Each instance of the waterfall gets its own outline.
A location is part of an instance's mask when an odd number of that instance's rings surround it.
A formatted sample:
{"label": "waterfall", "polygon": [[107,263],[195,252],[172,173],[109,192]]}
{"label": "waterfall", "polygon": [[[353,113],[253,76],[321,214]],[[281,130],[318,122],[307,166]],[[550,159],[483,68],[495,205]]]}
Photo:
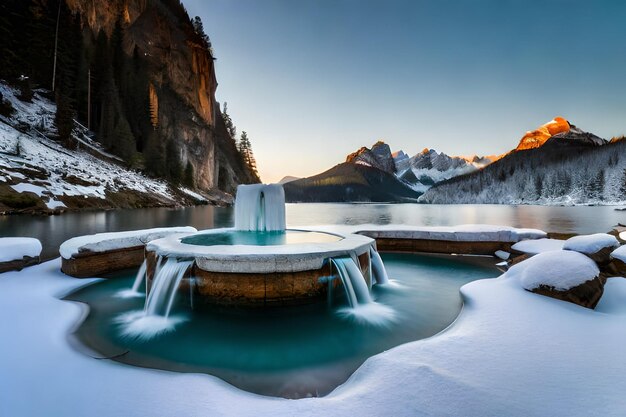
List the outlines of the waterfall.
{"label": "waterfall", "polygon": [[166,261],[164,265],[156,269],[155,272],[151,290],[146,299],[144,310],[146,316],[159,316],[168,317],[170,313],[178,287],[184,275],[194,261],[179,261],[175,258],[171,258]]}
{"label": "waterfall", "polygon": [[377,284],[383,285],[389,283],[389,279],[384,265],[379,253],[372,247],[370,250],[370,256],[372,268],[373,276]]}
{"label": "waterfall", "polygon": [[132,287],[132,292],[135,293],[139,293],[139,290],[141,285],[144,281],[146,274],[147,267],[147,263],[144,259],[144,261],[141,265],[134,281],[134,283]]}
{"label": "waterfall", "polygon": [[354,261],[351,257],[345,256],[330,259],[333,265],[334,265],[341,280],[345,291],[348,302],[351,308],[355,308],[360,304],[367,304],[372,302],[368,287],[358,265]]}
{"label": "waterfall", "polygon": [[279,184],[254,184],[250,185],[238,185],[235,204],[235,227],[238,230],[249,231],[284,231],[286,226],[285,213],[285,199],[283,187]]}

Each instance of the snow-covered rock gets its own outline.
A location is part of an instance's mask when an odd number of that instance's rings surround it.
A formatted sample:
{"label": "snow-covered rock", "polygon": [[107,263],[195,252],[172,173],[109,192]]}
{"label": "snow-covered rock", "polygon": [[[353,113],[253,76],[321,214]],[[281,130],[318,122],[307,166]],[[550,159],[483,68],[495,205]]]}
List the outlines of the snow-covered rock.
{"label": "snow-covered rock", "polygon": [[626,245],[622,246],[621,246],[614,250],[611,254],[611,258],[619,260],[625,263],[626,263]]}
{"label": "snow-covered rock", "polygon": [[614,249],[620,246],[619,242],[615,236],[604,233],[599,233],[588,235],[576,236],[569,239],[563,244],[563,249],[582,253],[588,256],[599,264],[604,264],[609,262],[611,253]]}
{"label": "snow-covered rock", "polygon": [[518,279],[522,287],[529,291],[578,304],[593,309],[602,295],[603,289],[603,284],[599,277],[600,271],[596,263],[587,256],[574,251],[559,250],[541,253],[511,267],[505,276],[511,278]]}
{"label": "snow-covered rock", "polygon": [[25,257],[32,258],[36,258],[40,256],[42,249],[41,243],[37,238],[21,237],[5,237],[0,239],[0,263],[23,259]]}
{"label": "snow-covered rock", "polygon": [[516,251],[521,253],[534,255],[545,252],[550,251],[559,250],[563,249],[564,241],[555,239],[541,238],[543,239],[530,240],[526,240],[515,243],[511,248]]}
{"label": "snow-covered rock", "polygon": [[70,259],[75,255],[85,252],[94,252],[96,253],[141,246],[153,240],[162,238],[177,233],[192,233],[198,231],[192,227],[167,227],[121,232],[99,233],[98,234],[75,237],[66,241],[61,245],[59,250],[62,258],[66,259]]}

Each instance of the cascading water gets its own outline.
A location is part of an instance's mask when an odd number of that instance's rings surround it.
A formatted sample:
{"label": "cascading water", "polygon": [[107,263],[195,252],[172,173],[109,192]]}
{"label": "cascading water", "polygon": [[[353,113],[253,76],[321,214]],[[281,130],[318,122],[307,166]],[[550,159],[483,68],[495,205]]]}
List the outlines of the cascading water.
{"label": "cascading water", "polygon": [[282,185],[278,184],[254,184],[250,185],[238,185],[235,206],[235,229],[245,231],[284,231],[286,227],[285,212],[285,197]]}
{"label": "cascading water", "polygon": [[337,271],[345,290],[348,301],[351,308],[355,308],[360,304],[367,304],[372,302],[372,301],[367,284],[358,266],[352,258],[347,256],[333,258],[331,260]]}
{"label": "cascading water", "polygon": [[[389,307],[374,301],[370,294],[368,285],[365,280],[357,263],[349,256],[331,258],[331,263],[335,268],[343,286],[350,308],[337,310],[340,315],[379,326],[387,326],[396,319],[395,311]],[[332,277],[329,283],[330,288],[332,285]]]}
{"label": "cascading water", "polygon": [[135,293],[139,293],[139,290],[141,285],[144,281],[146,275],[147,267],[147,263],[144,259],[144,261],[141,265],[139,270],[136,276],[135,280],[133,284],[132,291]]}
{"label": "cascading water", "polygon": [[377,284],[384,285],[389,283],[389,279],[384,265],[379,253],[372,247],[370,250],[370,256],[372,268],[373,276]]}
{"label": "cascading water", "polygon": [[143,310],[129,312],[118,317],[116,321],[123,326],[121,330],[122,336],[130,338],[148,340],[160,334],[172,331],[178,323],[184,321],[185,317],[170,317],[171,311],[180,282],[194,261],[180,261],[174,258],[168,260],[164,263],[158,257],[151,289],[148,295]]}
{"label": "cascading water", "polygon": [[170,313],[177,290],[184,275],[194,261],[180,261],[174,258],[170,258],[166,262],[155,274],[151,290],[146,300],[144,311],[147,316],[154,315],[168,317]]}
{"label": "cascading water", "polygon": [[146,276],[147,266],[147,262],[144,260],[139,269],[135,278],[132,288],[120,291],[116,296],[123,298],[129,298],[142,296],[144,294],[140,290],[141,285],[144,281]]}

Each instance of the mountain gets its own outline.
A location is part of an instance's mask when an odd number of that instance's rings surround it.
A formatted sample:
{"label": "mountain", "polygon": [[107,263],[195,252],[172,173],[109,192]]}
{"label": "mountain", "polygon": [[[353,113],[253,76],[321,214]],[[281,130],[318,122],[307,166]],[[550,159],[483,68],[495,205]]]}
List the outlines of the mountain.
{"label": "mountain", "polygon": [[416,201],[420,194],[411,189],[393,174],[375,167],[368,165],[357,159],[355,163],[348,162],[340,164],[320,174],[310,177],[301,179],[283,184],[287,202],[403,202]]}
{"label": "mountain", "polygon": [[[68,150],[75,150],[77,145],[71,132],[80,127],[73,120],[90,127],[94,138],[106,151],[121,158],[127,167],[205,192],[224,191],[232,194],[239,183],[259,182],[258,174],[243,161],[215,96],[217,83],[212,46],[199,18],[191,20],[179,0],[111,0],[104,3],[91,0],[68,0],[54,1],[28,0],[5,0],[0,5],[3,32],[0,38],[0,78],[19,88],[21,97],[28,103],[35,88],[55,89],[50,96],[56,103],[55,130],[50,132]],[[58,48],[55,49],[55,31],[59,11]],[[58,60],[54,56],[54,50],[58,50]],[[57,63],[53,76],[53,62]]]}
{"label": "mountain", "polygon": [[284,184],[300,179],[300,177],[290,176],[285,176],[277,183],[282,184]]}
{"label": "mountain", "polygon": [[[93,141],[86,130],[76,130],[73,134],[79,145],[76,149],[67,149],[53,139],[56,128],[52,122],[57,106],[44,96],[45,91],[35,91],[29,103],[19,100],[19,91],[0,82],[0,108],[4,109],[0,118],[0,213],[48,213],[80,209],[130,208],[152,206],[176,206],[198,204],[228,204],[232,199],[229,195],[215,191],[210,193],[198,192],[160,180],[126,168],[120,158],[104,150],[97,142]],[[5,109],[12,109],[12,114],[7,113]]]}
{"label": "mountain", "polygon": [[396,167],[394,158],[388,145],[381,141],[377,141],[371,148],[363,147],[357,151],[347,156],[346,163],[359,164],[376,168],[393,175],[396,171]]}
{"label": "mountain", "polygon": [[402,180],[408,184],[415,190],[422,193],[434,185],[447,179],[472,172],[487,165],[498,157],[480,157],[474,156],[470,158],[449,156],[444,153],[439,153],[433,149],[426,149],[410,158],[402,151],[396,153],[395,160],[398,169],[397,176]]}
{"label": "mountain", "polygon": [[561,117],[556,119],[523,136],[518,147],[497,161],[478,171],[449,179],[431,188],[420,198],[420,202],[446,204],[452,203],[535,204],[590,204],[623,203],[626,199],[626,142],[617,140],[609,142],[591,133],[585,132]]}

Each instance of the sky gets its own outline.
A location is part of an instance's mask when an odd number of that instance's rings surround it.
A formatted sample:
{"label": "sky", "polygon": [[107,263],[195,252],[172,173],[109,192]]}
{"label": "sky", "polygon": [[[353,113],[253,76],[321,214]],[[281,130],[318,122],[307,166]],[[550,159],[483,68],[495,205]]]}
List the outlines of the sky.
{"label": "sky", "polygon": [[579,127],[605,138],[626,134],[626,44],[623,30],[626,19],[626,1],[591,0],[406,0],[182,0],[191,17],[199,15],[214,47],[218,84],[217,101],[228,104],[228,111],[239,131],[247,131],[263,182],[275,182],[288,175],[306,178],[344,161],[347,154],[383,139],[393,151],[402,150],[411,155],[429,147],[451,155],[500,154],[514,148],[523,134],[560,115]]}

